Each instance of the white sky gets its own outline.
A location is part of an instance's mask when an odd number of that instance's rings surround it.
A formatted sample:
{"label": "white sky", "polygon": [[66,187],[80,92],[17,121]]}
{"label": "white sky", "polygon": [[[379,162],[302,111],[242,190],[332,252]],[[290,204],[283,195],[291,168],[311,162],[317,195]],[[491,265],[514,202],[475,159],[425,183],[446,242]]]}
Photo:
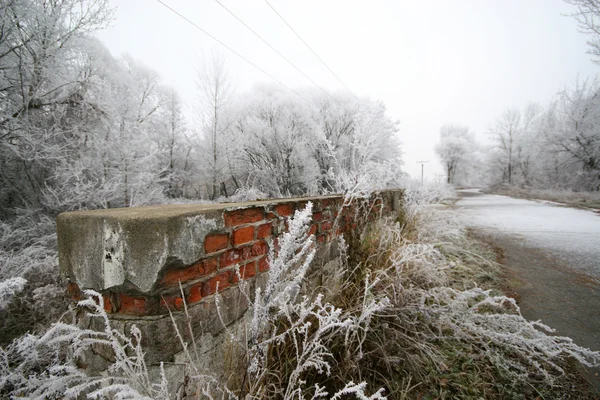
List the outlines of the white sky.
{"label": "white sky", "polygon": [[[466,124],[484,141],[487,126],[508,106],[523,106],[529,101],[546,103],[560,90],[577,79],[595,75],[599,70],[586,53],[586,36],[578,32],[575,21],[564,16],[573,9],[560,0],[432,0],[428,1],[270,0],[271,4],[355,93],[384,101],[391,117],[401,121],[399,136],[403,143],[404,170],[414,176],[420,176],[419,160],[431,160],[425,167],[425,177],[431,179],[442,171],[433,150],[441,125],[448,123]],[[175,87],[190,105],[195,95],[195,65],[202,53],[221,46],[154,0],[111,0],[118,9],[112,27],[97,34],[115,55],[129,54],[161,73],[166,83]],[[310,86],[310,82],[277,55],[213,0],[162,0],[198,25],[292,88]],[[321,86],[332,91],[344,88],[335,78],[294,35],[262,0],[219,0]],[[248,90],[257,82],[273,82],[269,78],[223,48],[231,75],[239,93]]]}

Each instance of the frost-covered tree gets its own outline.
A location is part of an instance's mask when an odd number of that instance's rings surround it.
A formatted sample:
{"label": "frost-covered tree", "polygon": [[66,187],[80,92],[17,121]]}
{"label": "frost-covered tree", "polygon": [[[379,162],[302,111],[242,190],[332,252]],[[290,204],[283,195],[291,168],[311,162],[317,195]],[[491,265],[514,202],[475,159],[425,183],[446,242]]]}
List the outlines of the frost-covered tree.
{"label": "frost-covered tree", "polygon": [[225,180],[231,175],[228,171],[227,152],[229,141],[226,134],[230,124],[227,120],[227,108],[232,100],[233,92],[224,57],[221,53],[213,51],[210,55],[206,56],[197,69],[197,84],[200,100],[200,117],[204,142],[203,156],[204,166],[210,186],[209,195],[211,199],[215,199],[221,193],[227,196]]}
{"label": "frost-covered tree", "polygon": [[521,114],[519,109],[515,108],[507,108],[489,129],[489,134],[491,138],[495,143],[495,148],[498,152],[499,159],[498,160],[502,170],[502,180],[510,184],[512,183],[514,170],[515,155],[517,147],[517,141],[521,132],[520,128],[521,122]]}
{"label": "frost-covered tree", "polygon": [[64,154],[81,133],[80,118],[86,119],[93,111],[93,105],[86,101],[86,91],[90,86],[89,78],[80,67],[83,60],[81,39],[86,35],[106,25],[110,21],[111,13],[107,0],[86,1],[82,0],[49,1],[35,0],[11,0],[0,3],[0,89],[2,94],[0,99],[0,198],[5,210],[14,207],[43,207],[43,193],[48,179],[52,180],[54,165],[64,159]]}
{"label": "frost-covered tree", "polygon": [[317,192],[319,176],[319,169],[314,156],[314,150],[317,137],[317,127],[310,107],[298,99],[271,86],[264,86],[256,89],[253,93],[241,98],[236,122],[232,127],[234,136],[238,139],[241,147],[241,161],[246,167],[247,175],[246,179],[261,190],[273,196],[297,195]]}
{"label": "frost-covered tree", "polygon": [[387,116],[384,103],[364,99],[356,100],[344,94],[325,96],[309,90],[303,91],[304,97],[312,99],[309,103],[274,86],[263,86],[238,99],[232,133],[237,140],[228,146],[236,148],[245,175],[240,177],[240,181],[247,181],[273,196],[319,193],[344,192],[352,188],[369,183],[380,188],[385,187],[396,177],[400,175],[401,158],[400,146],[397,137],[397,123]]}
{"label": "frost-covered tree", "polygon": [[[597,81],[577,81],[572,87],[561,92],[556,100],[550,106],[546,116],[544,131],[548,152],[556,159],[556,168],[560,171],[568,172],[571,177],[570,182],[562,181],[562,186],[568,185],[575,189],[592,190],[600,190],[600,90]],[[572,177],[576,178],[574,182]]]}
{"label": "frost-covered tree", "polygon": [[457,171],[468,168],[469,160],[474,150],[474,136],[469,130],[468,126],[458,125],[445,125],[440,128],[440,141],[435,147],[435,151],[446,169],[447,183],[452,184],[457,184],[456,179]]}
{"label": "frost-covered tree", "polygon": [[577,10],[569,15],[577,21],[580,32],[591,36],[587,43],[590,47],[588,53],[595,57],[595,62],[600,64],[600,2],[597,0],[564,0],[565,2],[575,6]]}

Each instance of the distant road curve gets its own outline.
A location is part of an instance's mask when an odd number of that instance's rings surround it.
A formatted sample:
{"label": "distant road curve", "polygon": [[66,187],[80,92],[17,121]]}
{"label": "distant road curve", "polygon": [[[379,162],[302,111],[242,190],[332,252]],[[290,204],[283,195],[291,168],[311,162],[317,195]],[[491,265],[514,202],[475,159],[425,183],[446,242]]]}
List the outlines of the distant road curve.
{"label": "distant road curve", "polygon": [[481,229],[513,236],[522,241],[524,245],[546,250],[552,253],[568,266],[600,279],[600,216],[593,211],[573,208],[546,201],[536,201],[520,199],[503,196],[483,194],[477,189],[466,189],[457,191],[462,198],[457,204],[467,224]]}

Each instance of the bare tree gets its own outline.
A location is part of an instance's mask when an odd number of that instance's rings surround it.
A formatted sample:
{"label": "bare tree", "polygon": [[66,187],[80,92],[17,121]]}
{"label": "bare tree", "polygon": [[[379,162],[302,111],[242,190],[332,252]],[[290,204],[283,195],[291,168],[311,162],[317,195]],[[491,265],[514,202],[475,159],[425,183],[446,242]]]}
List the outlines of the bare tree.
{"label": "bare tree", "polygon": [[583,33],[591,36],[587,43],[590,47],[589,53],[595,58],[594,62],[600,63],[600,1],[596,0],[563,0],[566,2],[576,7],[578,11],[568,14],[577,21],[579,30]]}
{"label": "bare tree", "polygon": [[94,107],[85,96],[88,80],[77,63],[81,42],[88,34],[107,25],[112,15],[107,0],[86,1],[81,0],[47,1],[41,0],[12,0],[1,2],[0,7],[0,126],[0,199],[5,207],[43,207],[42,192],[53,176],[53,168],[70,152],[84,130],[80,121],[92,113]]}
{"label": "bare tree", "polygon": [[215,199],[218,195],[226,166],[226,160],[223,156],[222,141],[222,134],[229,126],[224,117],[226,109],[233,95],[233,89],[229,80],[225,57],[215,49],[203,59],[197,70],[197,86],[200,94],[202,107],[202,125],[204,136],[208,143],[209,157],[206,158],[208,172],[211,185],[210,199]]}
{"label": "bare tree", "polygon": [[447,183],[454,184],[457,171],[460,167],[465,167],[469,156],[473,148],[474,137],[467,126],[459,125],[445,125],[440,128],[440,141],[435,147],[435,151],[445,167],[447,176]]}
{"label": "bare tree", "polygon": [[561,156],[563,168],[577,167],[576,176],[581,180],[580,184],[587,190],[600,190],[600,88],[597,82],[578,82],[570,89],[561,92],[556,102],[551,106],[552,122],[545,132],[545,137],[549,145],[549,150]]}
{"label": "bare tree", "polygon": [[489,134],[494,142],[496,143],[496,147],[500,152],[503,158],[504,180],[511,184],[513,179],[515,153],[517,149],[517,141],[521,132],[521,111],[517,108],[507,108],[489,129]]}

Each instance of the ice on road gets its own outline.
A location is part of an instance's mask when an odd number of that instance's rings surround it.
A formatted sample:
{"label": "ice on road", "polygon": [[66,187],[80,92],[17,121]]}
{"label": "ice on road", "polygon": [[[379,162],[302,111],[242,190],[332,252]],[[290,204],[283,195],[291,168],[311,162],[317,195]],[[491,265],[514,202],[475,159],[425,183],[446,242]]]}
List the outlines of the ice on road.
{"label": "ice on road", "polygon": [[457,204],[467,225],[474,226],[480,229],[488,229],[491,234],[500,233],[509,235],[516,239],[521,239],[524,245],[543,249],[553,253],[571,267],[579,269],[600,278],[600,216],[593,211],[571,208],[544,201],[533,201],[513,198],[505,196],[482,194],[476,188],[458,191],[462,198]]}

